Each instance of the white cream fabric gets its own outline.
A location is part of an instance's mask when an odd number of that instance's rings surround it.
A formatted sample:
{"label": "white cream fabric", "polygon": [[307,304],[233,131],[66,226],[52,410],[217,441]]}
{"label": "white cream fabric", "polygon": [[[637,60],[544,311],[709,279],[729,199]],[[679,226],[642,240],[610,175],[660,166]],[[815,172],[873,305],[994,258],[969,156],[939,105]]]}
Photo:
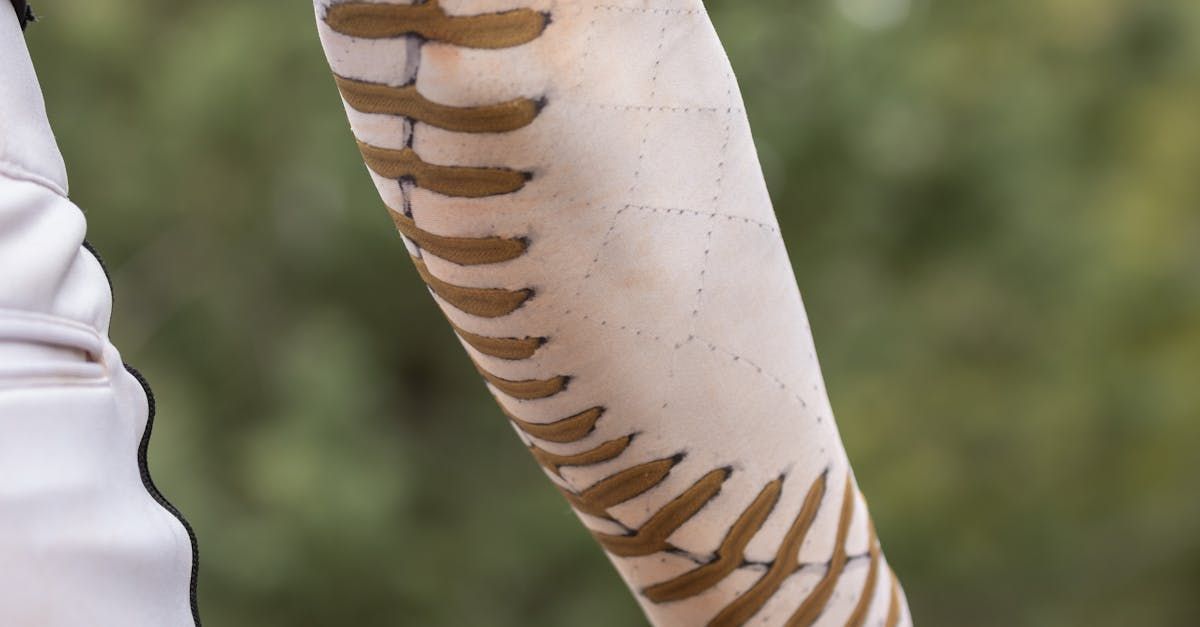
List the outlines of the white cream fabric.
{"label": "white cream fabric", "polygon": [[[467,332],[493,338],[546,337],[546,343],[527,359],[497,359],[463,342],[472,359],[487,373],[516,382],[570,376],[566,389],[542,398],[521,399],[493,385],[492,391],[507,413],[532,423],[551,423],[595,406],[605,410],[587,437],[567,443],[548,442],[516,429],[524,444],[561,455],[585,452],[632,433],[633,439],[619,455],[600,463],[566,466],[547,475],[563,490],[577,495],[628,468],[680,454],[684,457],[654,487],[607,509],[607,517],[579,514],[593,532],[630,535],[650,523],[656,514],[715,469],[730,469],[718,492],[666,538],[671,549],[638,556],[610,556],[655,626],[742,624],[909,624],[903,593],[881,557],[870,575],[870,515],[853,482],[822,380],[806,316],[759,167],[741,96],[724,52],[700,0],[441,0],[440,7],[449,16],[476,16],[529,8],[550,16],[542,33],[526,43],[483,48],[453,42],[442,32],[379,37],[351,35],[332,26],[328,16],[341,2],[315,1],[318,30],[333,72],[344,78],[396,87],[412,84],[427,100],[456,107],[479,107],[527,97],[545,104],[532,123],[512,131],[485,133],[447,130],[404,115],[365,112],[347,102],[346,112],[356,139],[375,148],[412,149],[427,164],[513,169],[531,176],[519,191],[476,198],[441,194],[407,178],[370,173],[390,210],[410,214],[417,227],[440,236],[526,238],[529,248],[515,260],[466,266],[429,254],[408,238],[405,243],[437,279],[456,286],[535,291],[512,313],[491,317],[470,314],[435,294],[448,319]],[[647,597],[646,588],[714,562],[725,535],[766,486],[782,476],[782,493],[744,550],[744,562],[702,593],[660,603]],[[823,476],[828,478],[819,509],[798,550],[798,566],[773,587],[764,581],[810,490]],[[843,494],[852,494],[844,546],[846,559],[812,619],[796,610],[820,592],[834,552]],[[744,621],[723,613],[758,582],[771,593]]]}
{"label": "white cream fabric", "polygon": [[14,12],[0,6],[0,203],[0,625],[62,627],[162,627],[194,624],[189,591],[192,578],[192,544],[185,526],[150,494],[139,466],[139,450],[149,415],[148,399],[139,381],[124,369],[119,353],[107,338],[112,296],[98,259],[82,247],[85,225],[83,214],[66,196],[66,173],[46,117],[40,91]]}

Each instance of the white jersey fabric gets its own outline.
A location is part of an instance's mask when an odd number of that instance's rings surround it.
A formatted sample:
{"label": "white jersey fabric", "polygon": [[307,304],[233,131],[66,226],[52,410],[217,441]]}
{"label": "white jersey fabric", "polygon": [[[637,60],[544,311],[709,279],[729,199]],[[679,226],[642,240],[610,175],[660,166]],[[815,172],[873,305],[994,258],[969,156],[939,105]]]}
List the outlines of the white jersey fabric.
{"label": "white jersey fabric", "polygon": [[168,627],[194,625],[194,545],[187,528],[153,486],[144,464],[153,407],[139,376],[127,370],[108,336],[112,298],[103,267],[84,245],[85,218],[68,197],[64,165],[45,115],[42,97],[15,13],[7,6],[0,6],[0,625],[18,627]]}

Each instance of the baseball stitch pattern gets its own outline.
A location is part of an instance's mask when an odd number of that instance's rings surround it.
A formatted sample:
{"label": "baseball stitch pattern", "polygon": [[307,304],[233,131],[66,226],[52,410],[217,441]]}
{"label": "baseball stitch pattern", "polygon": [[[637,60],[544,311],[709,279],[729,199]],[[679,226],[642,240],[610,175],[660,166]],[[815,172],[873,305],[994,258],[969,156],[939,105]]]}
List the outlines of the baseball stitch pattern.
{"label": "baseball stitch pattern", "polygon": [[[783,492],[786,476],[769,481],[736,519],[713,554],[697,557],[670,544],[669,537],[713,499],[733,472],[731,467],[714,468],[652,515],[640,528],[629,528],[607,510],[642,495],[664,481],[685,454],[679,454],[627,467],[579,491],[555,483],[573,507],[583,513],[609,522],[624,530],[620,535],[591,531],[596,540],[614,557],[636,557],[665,552],[689,558],[698,565],[694,569],[640,590],[653,603],[683,602],[710,589],[738,569],[750,566],[743,552],[771,515]],[[505,133],[533,124],[546,101],[523,98],[482,106],[456,107],[431,101],[418,91],[414,75],[410,84],[395,86],[334,75],[343,100],[356,111],[400,117],[411,125],[407,145],[401,149],[384,148],[357,141],[366,166],[382,177],[447,196],[469,198],[500,196],[518,191],[532,180],[531,174],[503,167],[435,164],[424,161],[411,145],[417,123],[461,133]],[[805,499],[761,578],[717,612],[707,625],[721,627],[745,624],[767,604],[788,578],[810,564],[799,563],[799,551],[821,507],[837,504],[839,515],[832,557],[821,565],[825,573],[784,624],[789,627],[814,625],[826,608],[848,563],[857,558],[869,559],[868,573],[846,626],[862,626],[874,600],[881,568],[881,552],[872,524],[866,554],[849,556],[845,545],[860,494],[848,469],[840,499],[827,495],[828,468],[808,486]],[[366,39],[406,37],[470,48],[494,49],[519,46],[539,37],[551,21],[548,14],[525,8],[479,15],[448,15],[435,0],[419,4],[341,3],[330,6],[322,19],[332,30],[347,36]],[[426,253],[455,264],[466,266],[501,263],[522,256],[529,246],[528,238],[443,236],[418,227],[409,207],[388,207],[398,230],[420,252],[411,259],[428,288],[448,305],[475,316],[494,319],[514,312],[534,295],[534,290],[467,287],[451,284],[432,274],[420,255]],[[576,443],[591,434],[606,411],[604,406],[586,407],[577,413],[548,423],[527,421],[500,406],[511,422],[531,439],[561,444]],[[562,467],[593,465],[619,458],[638,434],[631,433],[572,454],[555,454],[531,443],[530,451],[541,465],[558,478]],[[450,322],[460,338],[480,353],[503,360],[529,360],[549,337],[489,337],[473,333]],[[522,401],[544,399],[566,391],[571,376],[557,373],[545,379],[508,380],[477,366],[481,376],[497,391]],[[899,586],[889,567],[882,565],[890,579],[886,627],[898,625],[902,617]]]}

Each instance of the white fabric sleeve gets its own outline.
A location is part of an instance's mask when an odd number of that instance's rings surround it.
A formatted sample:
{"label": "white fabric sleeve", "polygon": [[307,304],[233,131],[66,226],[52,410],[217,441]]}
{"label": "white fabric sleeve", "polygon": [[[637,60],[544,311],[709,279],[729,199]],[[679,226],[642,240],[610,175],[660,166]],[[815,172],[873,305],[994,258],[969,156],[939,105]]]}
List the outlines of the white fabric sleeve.
{"label": "white fabric sleeve", "polygon": [[829,405],[800,296],[763,180],[740,94],[725,54],[700,0],[428,0],[422,3],[316,0],[317,28],[366,166],[420,273],[519,436],[610,557],[654,625],[897,625],[911,622],[902,590],[883,557],[863,498],[856,486]]}
{"label": "white fabric sleeve", "polygon": [[178,512],[158,493],[147,472],[146,455],[154,404],[139,374],[126,368],[108,337],[111,293],[100,260],[84,245],[85,217],[68,198],[65,169],[46,118],[41,94],[16,16],[7,4],[0,7],[0,387],[0,624],[16,626],[77,627],[85,625],[124,627],[161,627],[199,624],[194,611],[194,543]]}

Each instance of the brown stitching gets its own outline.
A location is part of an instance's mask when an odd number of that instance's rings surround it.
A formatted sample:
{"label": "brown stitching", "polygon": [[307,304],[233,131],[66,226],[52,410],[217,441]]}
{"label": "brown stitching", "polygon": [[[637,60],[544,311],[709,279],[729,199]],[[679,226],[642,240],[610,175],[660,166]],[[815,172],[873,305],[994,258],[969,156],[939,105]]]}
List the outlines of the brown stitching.
{"label": "brown stitching", "polygon": [[[408,5],[344,2],[331,7],[324,18],[333,30],[353,36],[375,38],[414,35],[458,45],[488,48],[507,47],[524,43],[539,35],[549,19],[546,15],[525,9],[475,16],[448,16],[435,0]],[[497,104],[459,108],[434,102],[422,96],[414,83],[398,87],[335,75],[335,81],[347,104],[358,111],[400,116],[414,124],[421,122],[456,132],[507,132],[528,125],[536,116],[542,104],[524,97]],[[453,197],[479,198],[515,192],[523,187],[529,175],[508,168],[447,166],[427,163],[409,146],[399,150],[370,145],[360,140],[357,144],[368,167],[379,175]],[[494,264],[518,258],[527,250],[527,241],[520,238],[443,236],[421,229],[405,212],[390,210],[397,229],[422,251],[460,265]],[[433,292],[450,305],[472,315],[493,318],[510,314],[532,296],[533,291],[466,287],[449,283],[433,275],[422,258],[413,257],[416,270]],[[485,355],[508,360],[529,359],[546,338],[496,338],[468,332],[451,322],[452,327],[466,343]],[[546,398],[564,390],[569,378],[560,375],[549,379],[506,380],[480,368],[481,375],[499,392],[523,400]],[[559,465],[621,454],[625,447],[607,443],[595,451],[573,456],[555,456],[545,451],[534,455],[557,471]],[[575,421],[539,429],[550,435],[571,434]],[[592,429],[595,417],[585,427]]]}
{"label": "brown stitching", "polygon": [[591,433],[595,429],[595,424],[605,410],[601,407],[593,407],[577,414],[551,423],[534,423],[523,420],[513,415],[501,406],[502,411],[524,432],[529,435],[542,440],[558,443],[566,443],[579,440]]}
{"label": "brown stitching", "polygon": [[569,378],[561,375],[546,379],[511,380],[502,378],[481,368],[477,368],[484,379],[494,387],[506,395],[523,400],[533,400],[550,397],[565,389]]}
{"label": "brown stitching", "polygon": [[662,507],[637,531],[627,535],[614,535],[592,532],[594,536],[606,550],[615,555],[623,557],[644,556],[670,548],[666,539],[716,496],[724,482],[732,472],[730,468],[720,468],[706,474],[682,494]]}
{"label": "brown stitching", "polygon": [[578,511],[602,518],[610,518],[607,512],[609,508],[636,497],[657,485],[670,473],[671,469],[683,459],[682,454],[633,466],[601,480],[579,493],[563,490],[564,496]]}
{"label": "brown stitching", "polygon": [[413,261],[419,274],[426,284],[443,300],[464,312],[482,317],[491,318],[507,315],[519,307],[532,296],[532,290],[526,289],[517,291],[495,288],[474,288],[455,285],[445,282],[430,273],[424,261],[414,256]]}
{"label": "brown stitching", "polygon": [[452,263],[468,266],[499,263],[517,258],[525,252],[527,245],[523,239],[492,237],[473,238],[469,237],[449,237],[435,234],[419,228],[413,219],[395,210],[389,210],[393,220],[399,232],[423,250]]}
{"label": "brown stitching", "polygon": [[858,601],[854,610],[845,623],[846,627],[861,627],[865,622],[866,616],[874,599],[880,559],[880,551],[876,531],[873,523],[869,523],[869,548],[870,560],[868,572]]}
{"label": "brown stitching", "polygon": [[427,163],[420,158],[413,149],[407,147],[399,150],[377,147],[357,140],[360,152],[369,168],[384,178],[395,179],[410,179],[419,187],[448,196],[457,197],[477,198],[511,193],[522,189],[528,177],[525,173],[505,168],[491,167],[447,166]]}
{"label": "brown stitching", "polygon": [[[435,0],[421,4],[401,5],[348,2],[330,7],[325,20],[336,32],[370,38],[413,35],[459,45],[482,47],[504,47],[524,43],[542,33],[548,16],[524,9],[479,16],[447,16]],[[542,104],[524,97],[497,104],[471,107],[453,107],[425,99],[414,83],[398,87],[335,75],[335,81],[348,105],[359,111],[400,116],[415,124],[419,121],[455,132],[506,132],[528,125],[536,116]],[[450,196],[476,198],[510,193],[522,189],[528,174],[505,168],[445,166],[427,163],[409,146],[402,149],[384,148],[357,141],[367,166],[381,177],[411,182],[419,187]],[[518,258],[527,250],[527,241],[519,238],[442,236],[419,228],[412,217],[400,211],[390,210],[397,229],[422,251],[460,265],[494,264]],[[447,303],[467,313],[492,319],[511,313],[533,295],[533,291],[466,287],[449,283],[433,275],[422,258],[413,257],[415,268],[431,290]],[[469,332],[450,322],[454,329],[466,343],[486,355],[508,360],[529,359],[546,338],[495,338]],[[480,368],[481,375],[499,392],[523,400],[543,399],[563,391],[569,377],[557,376],[549,379],[507,380]],[[596,463],[619,455],[633,438],[632,434],[588,452],[568,456],[558,455],[533,447],[535,457],[558,473],[558,466]],[[590,432],[599,411],[567,419],[561,425],[535,426],[512,417],[517,424],[552,437],[567,437],[580,427]]]}
{"label": "brown stitching", "polygon": [[[448,16],[434,0],[422,4],[402,5],[348,2],[330,7],[325,20],[335,30],[353,36],[374,38],[410,35],[465,46],[495,48],[517,45],[535,39],[547,25],[549,16],[526,9],[477,16]],[[414,84],[393,86],[334,75],[346,104],[362,112],[399,116],[455,132],[492,133],[513,131],[533,122],[542,103],[523,97],[491,105],[456,107],[425,99]],[[390,149],[357,142],[365,162],[377,174],[452,197],[477,198],[511,193],[522,189],[530,174],[506,168],[439,165],[425,162],[412,148]],[[730,528],[712,560],[676,578],[647,587],[643,592],[653,603],[679,600],[707,591],[744,563],[744,550],[778,503],[783,478],[768,483]],[[731,469],[714,469],[660,509],[639,529],[620,535],[592,532],[601,544],[616,556],[641,556],[663,551],[679,551],[666,540],[718,494]],[[827,486],[824,472],[810,487],[803,505],[764,576],[720,612],[709,625],[739,625],[755,615],[798,567],[798,551],[814,520]],[[464,266],[499,263],[515,259],[525,253],[528,242],[522,238],[442,236],[419,228],[411,217],[392,210],[397,229],[424,252]],[[614,521],[607,509],[638,496],[660,484],[683,458],[682,454],[626,468],[578,493],[560,487],[568,500],[578,511]],[[532,290],[473,288],[450,284],[432,275],[421,258],[413,258],[419,274],[440,298],[469,314],[493,318],[511,313],[533,295]],[[853,507],[852,479],[848,476],[833,556],[821,581],[788,622],[788,626],[810,624],[820,617],[846,565],[845,539]],[[604,409],[595,407],[552,423],[530,423],[505,412],[526,435],[552,442],[573,442],[590,434]],[[534,458],[560,477],[561,467],[598,464],[621,456],[636,434],[629,434],[578,454],[556,454],[531,444]],[[502,359],[529,359],[546,338],[493,338],[468,332],[450,322],[462,340],[483,354]],[[481,375],[499,392],[523,400],[543,399],[563,391],[570,378],[507,380],[480,368]],[[861,626],[871,605],[881,557],[871,526],[870,571],[848,625]],[[889,627],[900,620],[898,581],[892,573],[892,596],[887,621]],[[708,215],[732,221],[740,218],[713,213]],[[759,226],[774,231],[773,226],[757,222]],[[660,208],[634,207],[654,212]]]}
{"label": "brown stitching", "polygon": [[784,581],[799,565],[798,552],[814,520],[826,490],[826,480],[827,472],[823,472],[811,485],[799,513],[784,537],[778,549],[774,560],[768,570],[751,588],[731,602],[708,623],[709,627],[730,627],[742,625],[755,615],[777,591]]}
{"label": "brown stitching", "polygon": [[901,592],[897,578],[893,571],[889,567],[889,572],[891,581],[890,596],[891,596],[888,613],[885,622],[885,627],[895,627],[899,624],[900,616],[900,596]]}
{"label": "brown stitching", "polygon": [[532,357],[536,350],[545,343],[546,339],[541,337],[505,338],[483,336],[466,331],[453,322],[448,320],[451,326],[458,335],[471,346],[483,354],[500,359],[509,360],[520,360]]}
{"label": "brown stitching", "polygon": [[717,551],[715,560],[672,579],[645,588],[642,593],[653,602],[660,603],[679,600],[697,595],[717,584],[741,565],[746,547],[754,535],[759,531],[781,495],[783,479],[779,478],[768,483],[749,506],[745,509],[729,530]]}
{"label": "brown stitching", "polygon": [[511,47],[529,42],[541,34],[548,22],[547,15],[528,9],[519,9],[497,13],[466,16],[448,16],[436,0],[429,0],[422,4],[383,4],[359,2],[348,2],[330,6],[325,19],[326,23],[337,32],[354,37],[369,38],[391,38],[409,35],[416,35],[428,40],[438,41],[465,47],[490,49]]}
{"label": "brown stitching", "polygon": [[616,439],[607,441],[595,448],[584,452],[573,454],[557,454],[535,446],[530,447],[531,453],[539,463],[557,475],[561,476],[561,466],[581,466],[598,464],[613,459],[621,454],[629,445],[633,441],[633,434]]}
{"label": "brown stitching", "polygon": [[353,108],[361,112],[396,115],[451,131],[473,133],[497,133],[515,130],[530,124],[537,115],[540,108],[536,101],[526,98],[519,98],[492,105],[465,107],[455,107],[433,102],[419,93],[415,83],[397,87],[334,75],[335,81],[345,101]]}
{"label": "brown stitching", "polygon": [[788,620],[785,626],[790,627],[808,626],[814,624],[824,610],[844,569],[847,559],[845,544],[854,508],[854,484],[852,476],[847,472],[846,482],[832,557],[827,571],[810,594]]}

